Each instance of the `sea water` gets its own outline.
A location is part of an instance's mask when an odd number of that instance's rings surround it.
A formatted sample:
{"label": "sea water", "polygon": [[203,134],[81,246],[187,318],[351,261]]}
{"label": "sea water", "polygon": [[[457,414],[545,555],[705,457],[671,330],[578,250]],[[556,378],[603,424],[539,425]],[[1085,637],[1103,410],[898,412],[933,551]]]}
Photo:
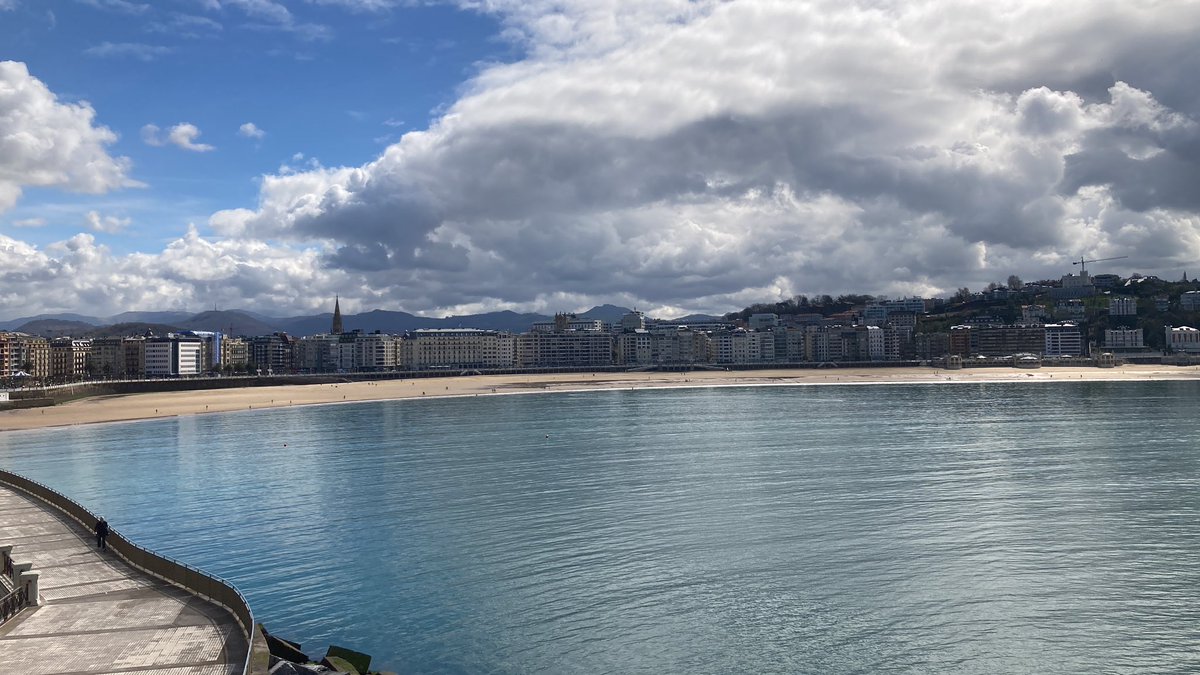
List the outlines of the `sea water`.
{"label": "sea water", "polygon": [[246,593],[260,622],[320,654],[331,641],[374,654],[376,667],[406,672],[577,673],[842,673],[921,672],[985,673],[1200,672],[1200,382],[754,387],[506,396],[307,407],[0,434],[0,465],[47,483],[105,516],[114,528],[147,546],[232,580]]}

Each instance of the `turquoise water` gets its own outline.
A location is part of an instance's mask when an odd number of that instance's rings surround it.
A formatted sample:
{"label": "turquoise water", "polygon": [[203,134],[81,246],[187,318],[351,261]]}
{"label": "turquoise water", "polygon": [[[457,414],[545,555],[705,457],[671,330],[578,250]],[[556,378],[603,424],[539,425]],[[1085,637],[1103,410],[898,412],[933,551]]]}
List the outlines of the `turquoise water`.
{"label": "turquoise water", "polygon": [[770,672],[1145,673],[1200,672],[1200,417],[1196,416],[1200,382],[732,388],[490,397],[327,406],[0,434],[0,465],[34,477],[91,506],[127,536],[236,582],[269,629],[319,650],[332,641],[374,654],[376,667],[406,672],[689,673]]}

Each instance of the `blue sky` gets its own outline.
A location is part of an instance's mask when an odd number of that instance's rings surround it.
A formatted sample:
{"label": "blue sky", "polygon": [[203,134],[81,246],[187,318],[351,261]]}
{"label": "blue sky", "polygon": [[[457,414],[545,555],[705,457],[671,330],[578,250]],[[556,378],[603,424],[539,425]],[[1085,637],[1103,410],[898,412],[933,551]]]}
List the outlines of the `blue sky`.
{"label": "blue sky", "polygon": [[1200,275],[1200,58],[1200,5],[1192,0],[904,0],[0,0],[0,319],[42,313],[241,308],[275,315],[325,311],[336,293],[348,313],[378,308],[438,316],[504,309],[549,313],[614,302],[664,316],[723,312],[799,294],[941,295],[1018,277],[1051,280],[1074,270],[1071,259],[1122,257],[1094,272]]}
{"label": "blue sky", "polygon": [[[64,101],[87,101],[97,111],[97,121],[120,136],[108,152],[132,159],[129,177],[147,185],[102,196],[77,196],[51,189],[30,191],[4,219],[8,222],[42,218],[47,225],[22,230],[25,240],[44,245],[76,234],[90,211],[131,221],[121,232],[102,239],[116,251],[153,250],[185,232],[190,222],[205,230],[208,216],[219,209],[256,204],[259,175],[277,172],[282,165],[304,166],[313,159],[329,166],[363,163],[407,130],[425,128],[438,108],[453,102],[457,88],[485,63],[518,58],[517,47],[498,38],[499,26],[494,17],[445,5],[415,6],[392,12],[354,12],[338,7],[302,6],[289,8],[295,27],[285,28],[246,8],[185,0],[148,2],[21,1],[0,17],[1,57],[23,62]],[[154,147],[142,141],[141,129],[151,123],[165,130],[184,122],[201,130],[194,143],[214,146],[210,151],[189,151],[170,144]],[[261,138],[238,133],[247,122],[262,132]]]}

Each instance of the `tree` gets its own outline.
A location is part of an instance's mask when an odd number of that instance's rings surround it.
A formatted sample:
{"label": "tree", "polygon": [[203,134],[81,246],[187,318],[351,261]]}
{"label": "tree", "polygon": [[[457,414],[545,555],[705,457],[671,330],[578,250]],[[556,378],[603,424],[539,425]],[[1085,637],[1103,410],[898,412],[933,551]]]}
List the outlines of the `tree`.
{"label": "tree", "polygon": [[1023,286],[1022,281],[1019,276],[1015,275],[1010,275],[1007,279],[1007,285],[1009,289],[1014,290],[1020,290]]}
{"label": "tree", "polygon": [[972,294],[968,287],[963,287],[958,289],[956,293],[951,297],[952,301],[960,303],[965,303],[971,300]]}

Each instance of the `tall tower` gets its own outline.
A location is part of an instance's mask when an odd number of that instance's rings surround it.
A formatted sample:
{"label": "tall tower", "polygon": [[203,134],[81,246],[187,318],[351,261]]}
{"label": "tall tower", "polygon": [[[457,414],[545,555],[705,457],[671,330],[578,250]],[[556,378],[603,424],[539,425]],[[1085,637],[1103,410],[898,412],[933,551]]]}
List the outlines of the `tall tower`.
{"label": "tall tower", "polygon": [[335,295],[335,307],[332,322],[331,334],[335,335],[339,335],[343,333],[343,323],[340,308],[339,298]]}

